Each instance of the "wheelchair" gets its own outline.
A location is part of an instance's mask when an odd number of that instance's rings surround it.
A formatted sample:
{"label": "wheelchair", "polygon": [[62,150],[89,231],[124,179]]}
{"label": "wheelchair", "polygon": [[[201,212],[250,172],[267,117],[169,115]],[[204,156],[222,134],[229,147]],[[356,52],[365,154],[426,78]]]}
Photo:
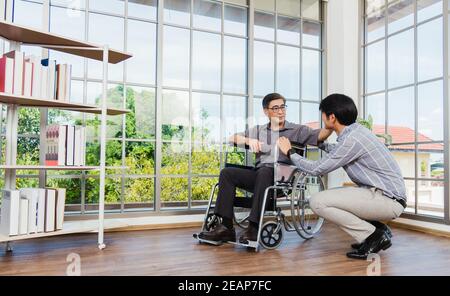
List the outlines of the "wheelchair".
{"label": "wheelchair", "polygon": [[[282,243],[284,236],[284,232],[296,232],[301,237],[306,240],[313,238],[321,229],[324,219],[315,215],[310,208],[309,204],[309,200],[312,194],[325,190],[322,177],[309,175],[300,171],[294,166],[289,165],[274,161],[274,185],[266,188],[263,200],[258,233],[257,237],[257,241],[249,241],[245,243],[233,242],[228,243],[245,247],[259,251],[260,246],[270,250],[278,248]],[[252,206],[252,198],[247,196],[236,196],[234,202],[234,223],[242,229],[246,229],[249,225],[248,217]],[[221,218],[214,214],[214,206],[213,202],[215,194],[218,189],[219,184],[216,184],[211,191],[210,196],[201,231],[211,231],[221,222]],[[301,155],[306,157],[307,149],[298,143],[292,143],[293,148]],[[192,236],[201,243],[216,245],[220,245],[223,243],[204,240],[198,237],[198,232]],[[254,167],[245,166],[227,163],[227,156],[225,156],[225,167],[232,167],[246,169],[254,169]],[[278,161],[279,151],[278,146],[274,150],[274,159]],[[286,208],[290,216],[285,214]],[[280,204],[284,204],[283,209]]]}

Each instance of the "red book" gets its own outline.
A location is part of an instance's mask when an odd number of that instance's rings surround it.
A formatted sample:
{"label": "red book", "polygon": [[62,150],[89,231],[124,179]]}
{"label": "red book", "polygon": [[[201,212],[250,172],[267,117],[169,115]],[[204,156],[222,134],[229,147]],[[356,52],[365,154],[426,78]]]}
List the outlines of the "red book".
{"label": "red book", "polygon": [[14,60],[5,56],[3,56],[0,60],[0,92],[2,92],[12,94],[13,92],[14,70]]}

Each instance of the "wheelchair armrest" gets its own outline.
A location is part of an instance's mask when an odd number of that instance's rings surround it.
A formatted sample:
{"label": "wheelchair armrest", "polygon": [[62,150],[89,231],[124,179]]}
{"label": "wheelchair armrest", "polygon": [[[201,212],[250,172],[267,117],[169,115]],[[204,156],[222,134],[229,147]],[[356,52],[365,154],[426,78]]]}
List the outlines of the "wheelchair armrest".
{"label": "wheelchair armrest", "polygon": [[254,167],[250,166],[247,166],[235,164],[225,163],[225,168],[236,168],[250,170],[254,170]]}

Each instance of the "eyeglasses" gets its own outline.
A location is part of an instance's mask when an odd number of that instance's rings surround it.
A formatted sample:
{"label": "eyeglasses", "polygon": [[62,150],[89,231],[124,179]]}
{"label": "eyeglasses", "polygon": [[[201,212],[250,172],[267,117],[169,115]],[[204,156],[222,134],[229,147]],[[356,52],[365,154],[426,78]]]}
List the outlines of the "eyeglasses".
{"label": "eyeglasses", "polygon": [[279,106],[275,106],[271,108],[266,108],[272,111],[273,112],[279,113],[278,112],[280,111],[285,112],[287,107],[289,106],[286,105],[283,105]]}

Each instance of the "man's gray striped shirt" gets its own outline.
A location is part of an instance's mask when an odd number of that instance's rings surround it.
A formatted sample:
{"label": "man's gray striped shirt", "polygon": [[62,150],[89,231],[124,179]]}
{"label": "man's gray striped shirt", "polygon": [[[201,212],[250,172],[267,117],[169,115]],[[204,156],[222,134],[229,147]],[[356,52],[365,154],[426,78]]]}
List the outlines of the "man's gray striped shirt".
{"label": "man's gray striped shirt", "polygon": [[405,185],[400,168],[393,156],[385,145],[368,129],[357,123],[355,123],[344,128],[337,140],[338,144],[331,144],[325,143],[319,146],[320,148],[328,153],[320,161],[311,161],[304,158],[297,154],[291,155],[291,160],[300,170],[313,175],[323,175],[342,167],[354,183],[361,187],[372,188],[376,188],[380,190],[387,196],[393,198],[406,200],[406,192]]}

